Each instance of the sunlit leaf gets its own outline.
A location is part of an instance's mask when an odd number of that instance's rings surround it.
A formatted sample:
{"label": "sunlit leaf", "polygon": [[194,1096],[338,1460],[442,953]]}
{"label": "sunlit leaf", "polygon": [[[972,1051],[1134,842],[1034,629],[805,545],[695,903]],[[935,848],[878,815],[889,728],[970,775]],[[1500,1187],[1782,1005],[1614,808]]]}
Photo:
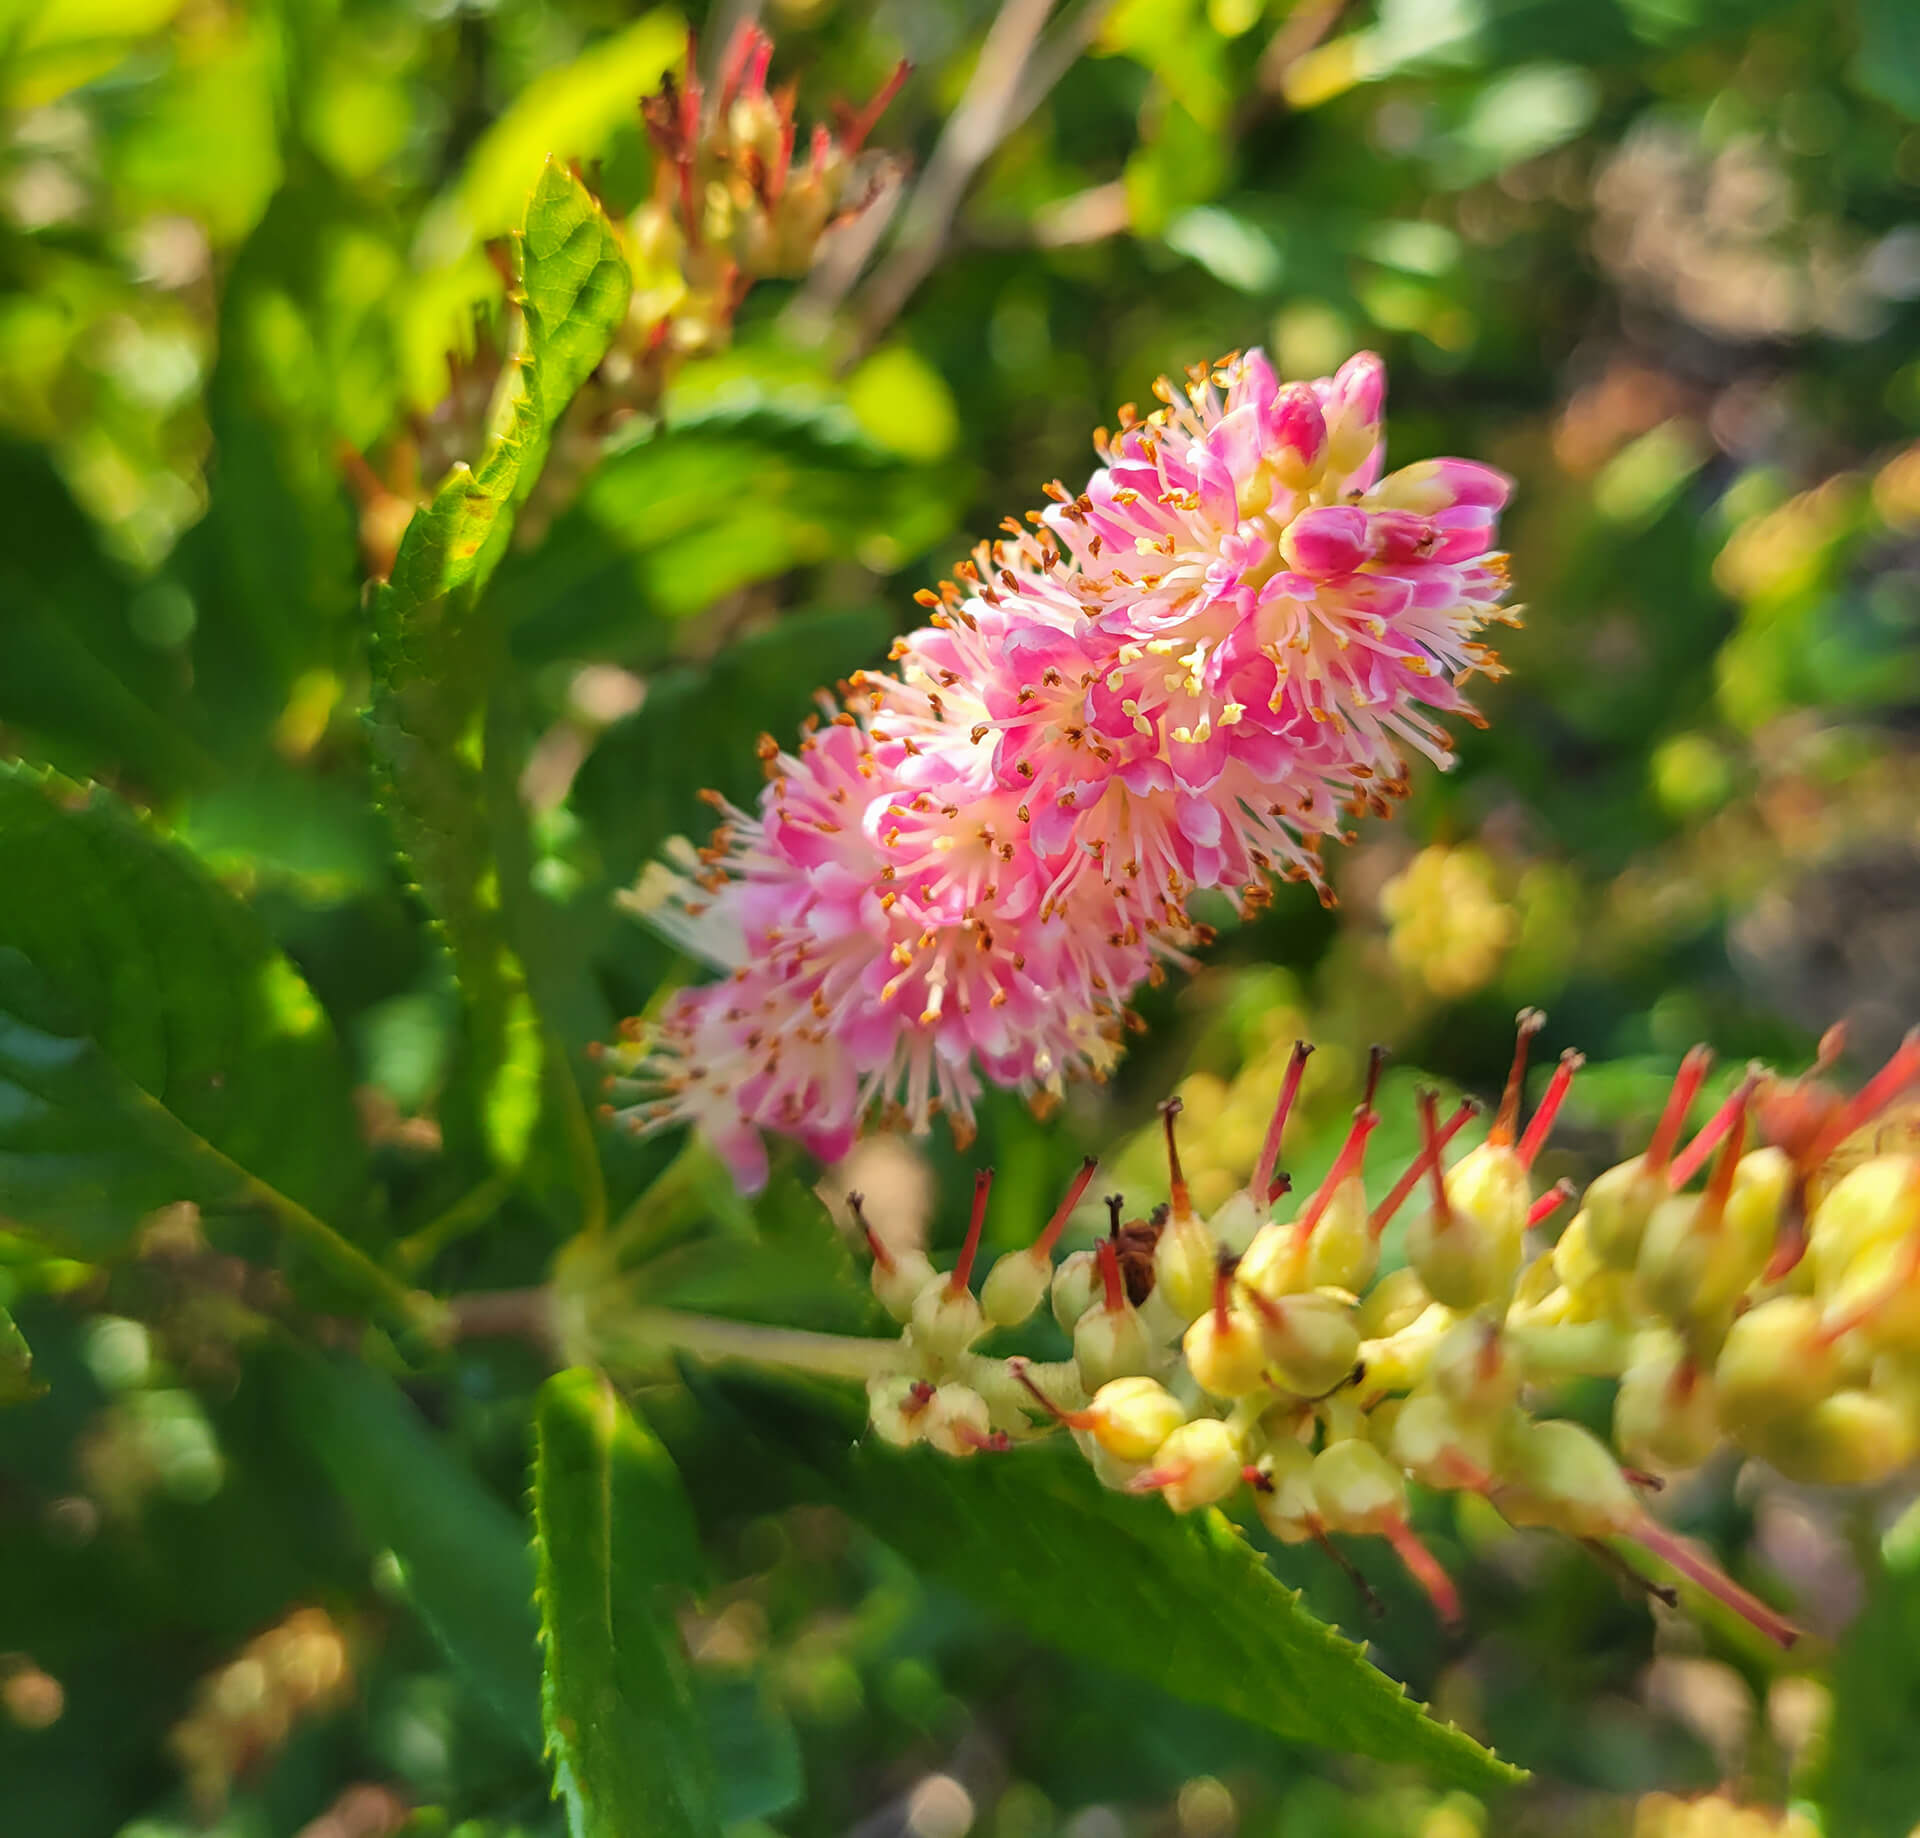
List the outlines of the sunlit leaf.
{"label": "sunlit leaf", "polygon": [[574,1838],[628,1838],[628,1834],[710,1834],[718,1832],[714,1765],[700,1729],[673,1622],[657,1600],[662,1587],[692,1581],[698,1561],[688,1508],[673,1464],[650,1433],[622,1406],[602,1376],[576,1369],[548,1381],[537,1402],[534,1496],[542,1635],[545,1651],[544,1718],[557,1786]]}
{"label": "sunlit leaf", "polygon": [[511,1165],[524,1157],[538,1111],[542,1055],[539,1026],[503,908],[523,893],[523,877],[503,868],[498,851],[519,820],[512,779],[519,768],[499,752],[504,742],[488,728],[489,692],[504,659],[500,633],[478,604],[481,590],[503,550],[517,505],[532,486],[556,420],[607,348],[628,299],[627,269],[603,212],[578,180],[549,163],[530,202],[517,250],[524,343],[491,437],[475,468],[459,467],[407,527],[389,580],[376,594],[372,629],[375,674],[374,739],[388,810],[425,901],[440,923],[470,1003],[483,1125],[496,1160]]}
{"label": "sunlit leaf", "polygon": [[1078,1453],[1057,1444],[959,1463],[921,1451],[902,1453],[859,1437],[863,1419],[842,1400],[730,1381],[704,1389],[724,1400],[721,1430],[759,1435],[762,1459],[804,1462],[815,1488],[921,1567],[1071,1653],[1149,1680],[1176,1696],[1222,1709],[1291,1740],[1420,1765],[1436,1777],[1484,1792],[1520,1778],[1519,1773],[1454,1726],[1438,1722],[1367,1659],[1363,1649],[1311,1615],[1218,1511],[1177,1518],[1157,1502],[1126,1498],[1102,1489]]}

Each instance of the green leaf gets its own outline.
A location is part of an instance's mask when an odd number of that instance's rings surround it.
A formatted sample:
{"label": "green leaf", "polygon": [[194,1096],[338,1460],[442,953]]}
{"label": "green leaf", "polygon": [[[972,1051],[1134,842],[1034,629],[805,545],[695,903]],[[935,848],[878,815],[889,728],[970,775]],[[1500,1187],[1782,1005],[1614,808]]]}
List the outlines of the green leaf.
{"label": "green leaf", "polygon": [[671,1620],[655,1600],[663,1585],[690,1583],[697,1575],[697,1547],[680,1477],[657,1440],[623,1407],[600,1375],[576,1369],[550,1379],[537,1399],[534,1501],[545,1668],[544,1712],[558,1795],[566,1805],[573,1838],[718,1833],[714,1773]]}
{"label": "green leaf", "polygon": [[491,697],[505,656],[496,623],[479,609],[479,595],[505,547],[515,508],[535,481],[557,418],[605,351],[630,297],[628,272],[605,214],[579,181],[549,162],[529,203],[518,245],[522,341],[485,451],[475,468],[457,467],[404,533],[390,580],[377,591],[373,612],[374,744],[385,803],[427,904],[441,925],[471,1007],[475,1069],[485,1133],[495,1160],[510,1167],[524,1158],[538,1114],[543,1056],[540,1028],[511,934],[513,903],[525,899],[524,876],[507,857],[522,823],[513,784],[519,770]]}
{"label": "green leaf", "polygon": [[0,767],[0,1059],[0,1211],[66,1254],[94,1260],[124,1251],[145,1211],[177,1199],[213,1206],[258,1196],[254,1182],[323,1217],[350,1217],[365,1185],[365,1164],[342,1057],[323,1010],[256,919],[179,847],[155,833],[110,795],[31,768]]}
{"label": "green leaf", "polygon": [[19,1403],[39,1395],[45,1388],[32,1378],[32,1351],[10,1315],[4,1308],[0,1308],[0,1406]]}
{"label": "green leaf", "polygon": [[1860,0],[1860,44],[1853,68],[1853,82],[1865,93],[1888,103],[1907,117],[1920,120],[1920,17],[1908,0]]}
{"label": "green leaf", "polygon": [[947,537],[969,484],[970,470],[949,460],[938,467],[915,463],[875,442],[854,417],[843,392],[738,379],[690,405],[678,397],[667,421],[608,455],[541,545],[508,559],[495,586],[517,660],[534,664],[559,658],[608,657],[646,671],[665,661],[687,621],[739,587],[842,556],[884,573],[898,568]]}
{"label": "green leaf", "polygon": [[1364,1650],[1309,1614],[1227,1519],[1215,1510],[1180,1518],[1158,1503],[1119,1496],[1101,1487],[1079,1455],[1057,1442],[964,1463],[855,1440],[864,1425],[842,1396],[729,1381],[700,1387],[741,1418],[729,1428],[761,1438],[761,1460],[804,1462],[822,1493],[919,1566],[1071,1653],[1146,1679],[1176,1696],[1221,1709],[1293,1741],[1421,1766],[1434,1777],[1484,1793],[1523,1776],[1456,1727],[1438,1722],[1366,1659]]}
{"label": "green leaf", "polygon": [[466,1683],[532,1756],[540,1754],[539,1659],[531,1597],[534,1575],[521,1519],[485,1488],[392,1381],[358,1361],[337,1361],[291,1345],[274,1350],[267,1368],[285,1402],[286,1420],[321,1462],[370,1550],[395,1554],[409,1600]]}
{"label": "green leaf", "polygon": [[1816,1796],[1824,1815],[1823,1830],[1853,1838],[1908,1838],[1920,1800],[1920,1757],[1912,1736],[1920,1720],[1920,1507],[1911,1508],[1883,1538],[1864,1606],[1836,1655],[1832,1676],[1833,1708],[1826,1741],[1826,1761]]}

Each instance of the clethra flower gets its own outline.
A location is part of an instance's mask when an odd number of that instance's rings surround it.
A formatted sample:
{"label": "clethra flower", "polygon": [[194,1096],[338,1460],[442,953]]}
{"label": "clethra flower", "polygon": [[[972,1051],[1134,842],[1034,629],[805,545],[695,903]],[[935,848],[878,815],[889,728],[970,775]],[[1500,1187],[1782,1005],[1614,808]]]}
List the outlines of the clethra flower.
{"label": "clethra flower", "polygon": [[1432,460],[1381,478],[1383,365],[1365,353],[1328,380],[1283,386],[1258,351],[1156,386],[1163,407],[1095,440],[1103,465],[1078,495],[1052,484],[1052,502],[919,596],[930,622],[895,644],[896,674],[858,673],[790,756],[762,742],[770,782],[754,814],[728,808],[712,846],[652,867],[629,905],[730,981],[679,995],[654,1028],[634,1028],[616,1050],[612,1094],[636,1130],[695,1122],[750,1189],[765,1179],[760,1130],[790,1135],[825,1157],[843,1151],[870,1110],[893,1107],[917,1131],[944,1108],[966,1134],[982,1078],[1048,1100],[1069,1076],[1102,1076],[1116,1054],[1130,992],[1207,935],[1187,913],[1193,891],[1225,887],[1258,904],[1269,872],[1325,890],[1318,851],[1348,815],[1385,814],[1408,787],[1408,750],[1447,763],[1440,713],[1474,717],[1460,686],[1499,662],[1474,636],[1498,611],[1507,569],[1490,544],[1509,481],[1470,461]]}

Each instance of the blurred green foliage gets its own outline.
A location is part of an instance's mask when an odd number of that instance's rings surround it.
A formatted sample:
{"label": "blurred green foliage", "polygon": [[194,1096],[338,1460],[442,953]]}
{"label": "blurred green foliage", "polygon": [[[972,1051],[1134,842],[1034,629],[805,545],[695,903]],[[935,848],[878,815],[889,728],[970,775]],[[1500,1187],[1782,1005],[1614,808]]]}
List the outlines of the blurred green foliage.
{"label": "blurred green foliage", "polygon": [[[1123,0],[1063,5],[917,290],[765,283],[746,298],[733,350],[693,362],[568,500],[508,534],[562,407],[612,335],[625,291],[573,166],[617,215],[652,181],[636,101],[682,53],[685,19],[588,0],[18,0],[0,28],[0,747],[0,857],[0,1832],[146,1838],[785,1830],[952,1838],[1629,1832],[1634,1795],[1714,1785],[1824,1819],[1829,1838],[1898,1838],[1919,1815],[1911,1536],[1879,1537],[1893,1500],[1812,1501],[1758,1472],[1689,1480],[1674,1517],[1789,1595],[1815,1635],[1788,1663],[1647,1610],[1587,1555],[1513,1534],[1469,1499],[1421,1528],[1466,1587],[1466,1632],[1445,1637],[1405,1583],[1368,1566],[1380,1617],[1319,1551],[1268,1554],[1302,1609],[1262,1579],[1148,1609],[1140,1573],[1202,1562],[1169,1521],[1054,1549],[1053,1506],[994,1474],[888,1482],[799,1449],[795,1398],[726,1390],[636,1343],[625,1403],[516,1336],[447,1338],[443,1298],[536,1284],[583,1224],[611,1220],[616,1259],[573,1269],[577,1296],[623,1293],[754,1321],[857,1329],[868,1302],[802,1168],[751,1213],[677,1144],[607,1139],[587,1117],[588,1047],[687,973],[612,900],[711,787],[750,793],[759,731],[790,732],[816,684],[878,659],[946,559],[1089,461],[1087,434],[1164,370],[1257,341],[1302,375],[1372,345],[1393,365],[1392,454],[1486,456],[1521,481],[1508,535],[1528,620],[1458,765],[1337,863],[1337,913],[1287,898],[1223,936],[1203,974],[1144,1002],[1150,1029],[1116,1079],[1044,1125],[1005,1100],[984,1113],[1002,1245],[1022,1242],[1089,1148],[1152,1197],[1151,1104],[1182,1086],[1196,1183],[1244,1177],[1287,1042],[1321,1037],[1298,1173],[1330,1160],[1365,1041],[1388,1041],[1403,1085],[1495,1086],[1522,1001],[1590,1055],[1555,1155],[1591,1169],[1643,1125],[1692,1039],[1797,1065],[1836,1018],[1868,1062],[1920,1013],[1920,35],[1903,0]],[[808,119],[915,63],[876,140],[921,168],[972,83],[995,9],[966,0],[781,0],[764,10]],[[1287,1746],[1355,1680],[1260,1675],[1309,1611],[1364,1638],[1381,1669],[1534,1777],[1502,1795],[1466,1743],[1419,1725],[1432,1773]],[[940,1142],[874,1146],[859,1178],[940,1243],[964,1224],[965,1163]],[[499,265],[517,247],[530,308],[519,414],[480,442],[474,382],[518,334]],[[412,527],[385,588],[361,587],[454,458],[473,467]]]}

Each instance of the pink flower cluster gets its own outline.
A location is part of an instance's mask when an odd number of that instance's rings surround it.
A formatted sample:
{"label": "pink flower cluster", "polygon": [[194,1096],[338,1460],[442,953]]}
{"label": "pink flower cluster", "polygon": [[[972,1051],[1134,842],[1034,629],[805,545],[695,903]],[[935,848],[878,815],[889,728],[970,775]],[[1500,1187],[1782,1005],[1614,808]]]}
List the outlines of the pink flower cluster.
{"label": "pink flower cluster", "polygon": [[1229,888],[1261,901],[1269,871],[1322,889],[1318,849],[1346,815],[1385,814],[1406,788],[1408,748],[1445,764],[1450,743],[1435,714],[1474,716],[1460,685],[1499,662],[1474,636],[1498,611],[1508,576],[1494,530],[1510,481],[1485,465],[1443,458],[1381,477],[1384,365],[1363,353],[1329,379],[1283,385],[1257,350],[1155,386],[1162,407],[1095,438],[1102,466],[1078,495],[1050,485],[1051,506],[979,550],[923,602],[930,622],[894,646],[895,674],[860,673],[812,720],[794,753],[762,740],[769,781],[753,814],[728,806],[709,849],[681,845],[628,896],[635,911],[726,977],[676,994],[658,1021],[625,1030],[610,1088],[631,1128],[694,1123],[751,1192],[766,1179],[765,1130],[795,1138],[824,1160],[841,1156],[872,1109],[896,1106],[916,1131],[943,1108],[965,1136],[983,1078],[1044,1100],[1075,1075],[1102,1076],[1117,1054],[1130,993],[1198,941],[1186,904],[1195,889]]}

